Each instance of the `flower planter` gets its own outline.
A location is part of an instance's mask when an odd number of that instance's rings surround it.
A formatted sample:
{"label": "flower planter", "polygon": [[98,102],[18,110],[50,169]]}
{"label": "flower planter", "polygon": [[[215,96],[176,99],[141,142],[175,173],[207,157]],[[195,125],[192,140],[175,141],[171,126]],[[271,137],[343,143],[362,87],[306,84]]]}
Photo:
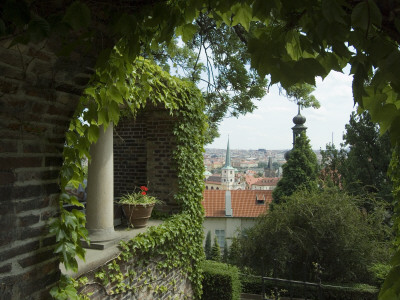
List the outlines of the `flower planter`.
{"label": "flower planter", "polygon": [[131,225],[135,228],[142,228],[147,226],[148,219],[150,218],[153,208],[155,205],[154,203],[152,204],[148,204],[144,205],[140,204],[123,204],[122,207],[124,214],[126,217],[130,225]]}

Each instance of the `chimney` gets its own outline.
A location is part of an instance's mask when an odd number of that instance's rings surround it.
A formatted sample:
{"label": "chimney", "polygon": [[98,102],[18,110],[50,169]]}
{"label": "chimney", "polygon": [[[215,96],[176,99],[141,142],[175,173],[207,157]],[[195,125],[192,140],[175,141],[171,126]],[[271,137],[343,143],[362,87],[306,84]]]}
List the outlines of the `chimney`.
{"label": "chimney", "polygon": [[232,210],[231,195],[231,191],[227,190],[225,193],[225,215],[228,217],[232,217]]}

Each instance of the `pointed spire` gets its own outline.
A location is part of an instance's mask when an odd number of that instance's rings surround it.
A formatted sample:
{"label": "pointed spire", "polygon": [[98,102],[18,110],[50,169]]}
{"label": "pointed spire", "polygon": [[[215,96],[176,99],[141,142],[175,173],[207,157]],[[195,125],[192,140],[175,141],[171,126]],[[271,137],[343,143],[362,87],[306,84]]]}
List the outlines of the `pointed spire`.
{"label": "pointed spire", "polygon": [[231,167],[231,161],[230,152],[229,139],[229,135],[228,137],[227,150],[226,154],[226,158],[224,167]]}

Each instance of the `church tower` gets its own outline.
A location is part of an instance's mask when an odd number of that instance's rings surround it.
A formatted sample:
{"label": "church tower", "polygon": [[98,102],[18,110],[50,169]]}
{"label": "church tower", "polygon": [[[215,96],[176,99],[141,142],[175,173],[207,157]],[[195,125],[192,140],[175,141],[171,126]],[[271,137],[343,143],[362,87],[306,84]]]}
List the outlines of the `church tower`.
{"label": "church tower", "polygon": [[[298,104],[298,114],[294,117],[293,118],[293,123],[296,125],[292,127],[293,135],[293,148],[294,146],[296,141],[296,137],[297,139],[303,131],[305,132],[307,128],[304,124],[306,121],[306,117],[302,116],[300,112],[300,104]],[[289,158],[291,150],[290,150],[286,152],[284,156],[286,160],[286,162]]]}
{"label": "church tower", "polygon": [[226,156],[225,165],[221,168],[222,173],[221,180],[221,184],[222,190],[232,190],[234,186],[235,182],[235,170],[231,165],[230,149],[229,144],[229,137],[228,140]]}

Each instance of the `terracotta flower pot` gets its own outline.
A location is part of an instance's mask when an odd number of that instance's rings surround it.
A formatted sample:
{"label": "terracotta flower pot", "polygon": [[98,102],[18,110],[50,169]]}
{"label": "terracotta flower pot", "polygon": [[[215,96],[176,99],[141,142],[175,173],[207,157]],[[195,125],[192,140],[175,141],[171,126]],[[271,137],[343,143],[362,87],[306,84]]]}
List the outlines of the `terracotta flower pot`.
{"label": "terracotta flower pot", "polygon": [[148,219],[150,218],[153,208],[155,204],[146,205],[146,206],[139,204],[123,204],[122,207],[124,213],[129,223],[130,224],[135,228],[142,228],[147,226]]}

